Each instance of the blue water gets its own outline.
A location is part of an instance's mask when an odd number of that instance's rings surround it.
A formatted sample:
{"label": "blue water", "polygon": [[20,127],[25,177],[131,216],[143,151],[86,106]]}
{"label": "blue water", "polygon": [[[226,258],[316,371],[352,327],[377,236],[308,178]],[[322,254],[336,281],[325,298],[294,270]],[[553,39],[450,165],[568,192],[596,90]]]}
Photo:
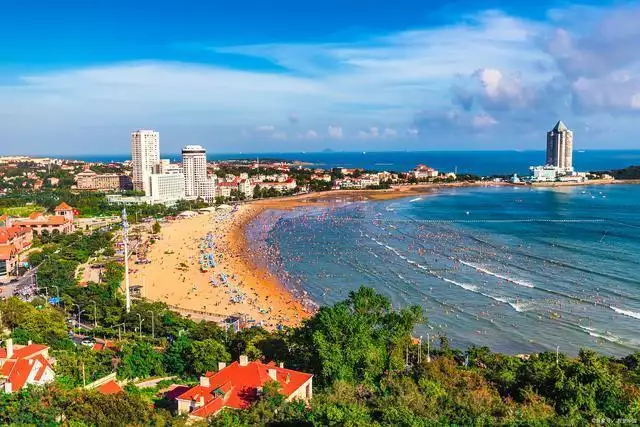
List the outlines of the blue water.
{"label": "blue water", "polygon": [[[544,164],[546,154],[542,151],[430,151],[414,152],[398,151],[396,152],[370,152],[364,153],[341,152],[319,153],[292,153],[208,154],[209,161],[236,159],[275,158],[285,160],[297,160],[311,163],[322,168],[344,167],[351,168],[364,168],[368,170],[384,170],[401,172],[411,170],[418,164],[425,164],[442,171],[454,171],[457,167],[458,173],[472,173],[482,175],[502,174],[503,175],[517,173],[521,175],[529,174],[529,166]],[[640,150],[591,150],[582,152],[574,151],[574,165],[577,170],[588,171],[617,169],[640,163]],[[104,162],[129,160],[131,155],[75,155],[73,159]],[[169,158],[180,162],[180,154],[165,154],[162,158]]]}
{"label": "blue water", "polygon": [[250,231],[254,238],[264,239],[271,268],[284,275],[292,288],[303,289],[317,304],[330,304],[343,299],[361,285],[371,286],[388,296],[396,308],[417,304],[424,308],[429,322],[416,331],[420,336],[446,334],[455,346],[463,348],[471,344],[490,346],[495,352],[522,353],[556,349],[575,354],[580,347],[591,347],[605,354],[626,355],[640,348],[640,186],[628,185],[550,188],[504,187],[449,189],[417,197],[381,202],[357,202],[322,208],[308,208],[287,212],[268,212],[258,219]]}

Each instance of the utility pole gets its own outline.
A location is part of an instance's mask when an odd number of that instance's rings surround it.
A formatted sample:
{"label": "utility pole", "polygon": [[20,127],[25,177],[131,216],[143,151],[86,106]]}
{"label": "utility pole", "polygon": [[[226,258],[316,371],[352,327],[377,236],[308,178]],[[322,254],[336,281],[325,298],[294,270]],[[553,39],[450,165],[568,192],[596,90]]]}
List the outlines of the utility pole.
{"label": "utility pole", "polygon": [[559,366],[559,346],[557,346],[556,349],[556,366]]}
{"label": "utility pole", "polygon": [[135,314],[139,317],[139,335],[141,339],[142,337],[142,320],[143,320],[140,314],[138,313]]}
{"label": "utility pole", "polygon": [[430,363],[431,359],[430,358],[430,333],[427,333],[427,360],[426,358],[427,363]]}
{"label": "utility pole", "polygon": [[82,369],[83,387],[86,386],[86,381],[85,368],[84,361],[81,362]]}
{"label": "utility pole", "polygon": [[154,312],[151,310],[149,310],[148,313],[151,313],[152,332],[152,339],[155,339],[155,329]]}
{"label": "utility pole", "polygon": [[421,363],[421,359],[422,345],[422,336],[420,336],[419,339],[418,359],[418,365],[422,364]]}
{"label": "utility pole", "polygon": [[90,301],[94,304],[94,329],[97,328],[97,305],[95,301],[93,300]]}
{"label": "utility pole", "polygon": [[125,272],[125,293],[126,309],[126,313],[129,313],[131,308],[131,303],[129,285],[129,271],[128,248],[128,231],[129,225],[127,219],[126,207],[122,209],[122,230],[124,250]]}

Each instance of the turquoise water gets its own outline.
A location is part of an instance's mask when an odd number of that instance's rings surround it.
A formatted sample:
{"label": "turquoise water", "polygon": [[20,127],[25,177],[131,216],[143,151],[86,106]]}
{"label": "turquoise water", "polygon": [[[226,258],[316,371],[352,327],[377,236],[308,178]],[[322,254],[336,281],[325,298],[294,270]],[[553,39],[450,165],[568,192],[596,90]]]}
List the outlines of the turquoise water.
{"label": "turquoise water", "polygon": [[560,348],[563,352],[576,353],[580,347],[592,347],[605,354],[626,355],[640,348],[640,186],[628,185],[551,188],[499,187],[444,190],[423,196],[390,201],[340,204],[327,208],[300,209],[293,212],[267,212],[257,221],[249,232],[264,246],[270,268],[285,276],[289,286],[318,304],[329,304],[344,299],[349,292],[362,285],[370,286],[390,297],[395,307],[418,304],[424,308],[428,323],[415,332],[420,336],[446,334],[454,346],[464,348],[470,344],[485,345],[502,352],[522,353]]}

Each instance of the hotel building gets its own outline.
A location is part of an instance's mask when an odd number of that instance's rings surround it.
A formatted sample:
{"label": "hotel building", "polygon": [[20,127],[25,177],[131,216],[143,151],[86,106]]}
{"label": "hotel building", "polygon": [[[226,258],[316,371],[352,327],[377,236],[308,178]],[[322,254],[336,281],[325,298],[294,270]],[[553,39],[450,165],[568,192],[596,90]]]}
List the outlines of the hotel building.
{"label": "hotel building", "polygon": [[206,151],[201,145],[187,145],[182,150],[182,157],[183,169],[185,180],[185,194],[187,198],[205,197],[202,193],[206,192],[207,181],[207,166]]}
{"label": "hotel building", "polygon": [[152,130],[139,130],[131,133],[132,160],[133,182],[134,189],[140,191],[144,191],[146,196],[150,196],[150,176],[160,161],[159,140],[159,133]]}
{"label": "hotel building", "polygon": [[572,157],[573,145],[573,132],[567,128],[565,124],[561,121],[558,121],[554,128],[547,133],[546,165],[556,167],[564,172],[569,172],[573,171]]}

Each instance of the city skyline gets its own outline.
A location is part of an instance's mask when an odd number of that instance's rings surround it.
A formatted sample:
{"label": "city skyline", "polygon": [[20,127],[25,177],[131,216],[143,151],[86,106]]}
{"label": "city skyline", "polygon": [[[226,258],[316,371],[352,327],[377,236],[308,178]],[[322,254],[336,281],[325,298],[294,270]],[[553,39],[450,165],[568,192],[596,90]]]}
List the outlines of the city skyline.
{"label": "city skyline", "polygon": [[[636,2],[591,1],[576,3],[544,0],[533,5],[515,5],[496,0],[447,2],[402,0],[391,9],[383,2],[328,3],[307,5],[283,1],[274,6],[254,1],[216,6],[194,1],[184,8],[117,1],[90,9],[73,0],[54,8],[39,0],[27,7],[19,4],[6,5],[0,21],[0,38],[13,41],[0,58],[0,141],[2,154],[119,154],[128,152],[126,134],[141,127],[161,131],[166,152],[178,153],[184,145],[202,145],[211,153],[319,151],[326,149],[353,151],[473,149],[538,149],[550,122],[566,120],[580,137],[580,149],[613,148],[627,149],[636,147],[640,109],[640,58],[638,54],[640,7]],[[26,21],[35,24],[27,35],[20,26]],[[519,135],[516,140],[501,137],[506,133]]]}

